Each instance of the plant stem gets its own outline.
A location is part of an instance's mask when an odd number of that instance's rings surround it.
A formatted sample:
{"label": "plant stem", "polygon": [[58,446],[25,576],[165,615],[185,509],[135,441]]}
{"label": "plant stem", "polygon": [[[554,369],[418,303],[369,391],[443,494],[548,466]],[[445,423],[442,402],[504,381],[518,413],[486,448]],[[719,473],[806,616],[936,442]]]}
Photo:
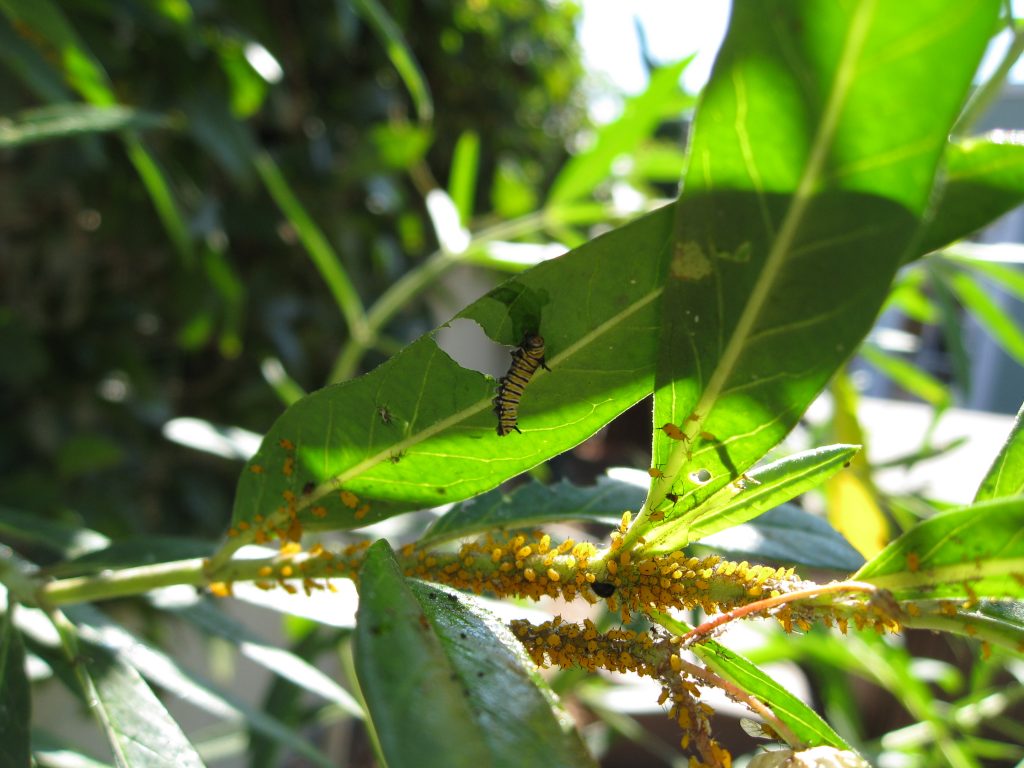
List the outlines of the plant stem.
{"label": "plant stem", "polygon": [[102,572],[94,575],[67,578],[49,582],[41,586],[36,592],[39,603],[51,606],[139,594],[161,587],[183,584],[190,585],[203,585],[209,580],[203,569],[205,561],[202,557],[177,561]]}
{"label": "plant stem", "polygon": [[298,237],[329,288],[348,326],[352,338],[363,343],[367,342],[368,331],[362,302],[339,258],[326,237],[291,189],[286,179],[268,153],[260,152],[254,156],[254,165],[267,190],[279,208],[294,228]]}
{"label": "plant stem", "polygon": [[1024,51],[1024,27],[1016,27],[1014,31],[1013,39],[1010,46],[998,67],[991,77],[974,91],[952,129],[951,134],[955,137],[961,137],[967,134],[972,127],[988,110],[993,102],[1000,96],[1008,75],[1013,66]]}

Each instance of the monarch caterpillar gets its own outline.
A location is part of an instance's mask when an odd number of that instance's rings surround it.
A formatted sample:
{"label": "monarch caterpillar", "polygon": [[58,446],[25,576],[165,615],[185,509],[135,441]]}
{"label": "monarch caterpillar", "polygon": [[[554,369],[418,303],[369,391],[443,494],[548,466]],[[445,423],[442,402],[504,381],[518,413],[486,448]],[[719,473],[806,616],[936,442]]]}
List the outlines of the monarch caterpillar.
{"label": "monarch caterpillar", "polygon": [[503,437],[512,431],[521,432],[517,425],[519,403],[525,388],[539,366],[548,371],[544,358],[545,344],[543,337],[535,334],[527,334],[520,346],[511,352],[513,360],[508,372],[499,382],[497,394],[493,401],[498,418],[497,435]]}

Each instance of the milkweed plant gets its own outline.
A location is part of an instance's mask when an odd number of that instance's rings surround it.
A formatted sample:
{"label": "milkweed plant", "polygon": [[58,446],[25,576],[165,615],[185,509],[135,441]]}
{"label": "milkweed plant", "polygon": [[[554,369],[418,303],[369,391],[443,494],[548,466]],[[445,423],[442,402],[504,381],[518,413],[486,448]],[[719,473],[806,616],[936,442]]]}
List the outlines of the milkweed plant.
{"label": "milkweed plant", "polygon": [[[859,445],[838,442],[786,455],[778,446],[858,350],[901,276],[1024,200],[1024,152],[1009,136],[962,138],[986,88],[970,89],[982,55],[1001,21],[999,2],[736,2],[724,43],[693,114],[679,198],[507,280],[456,314],[514,354],[496,401],[496,380],[455,362],[428,332],[369,373],[301,397],[281,414],[241,473],[226,535],[209,556],[84,572],[39,569],[8,551],[3,576],[8,594],[0,658],[5,741],[27,756],[30,742],[25,720],[11,714],[28,708],[23,640],[30,619],[56,628],[65,661],[107,729],[120,765],[149,765],[140,745],[176,765],[199,765],[199,754],[139,677],[151,672],[127,644],[112,643],[92,603],[186,584],[228,600],[243,583],[273,594],[329,593],[350,580],[358,591],[352,662],[365,720],[379,758],[389,765],[589,765],[592,759],[541,669],[628,673],[657,681],[657,703],[678,727],[678,755],[692,766],[731,766],[733,757],[716,736],[712,688],[740,705],[784,746],[755,755],[750,766],[863,766],[869,763],[817,713],[753,662],[719,640],[738,622],[775,622],[795,645],[808,633],[889,638],[911,628],[966,636],[984,658],[1024,651],[1020,601],[1024,593],[1024,434],[1018,421],[970,505],[930,513],[848,563],[850,548],[839,533],[788,501],[857,469]],[[580,444],[634,404],[652,395],[651,456],[641,486],[611,479],[594,486],[503,484]],[[784,515],[794,537],[784,558],[735,558],[720,547],[732,527]],[[549,598],[555,614],[498,620],[476,596],[500,600]],[[415,534],[390,540],[363,531],[402,514],[443,509]],[[550,194],[568,206],[575,193],[567,181]],[[125,711],[157,712],[139,725]]]}

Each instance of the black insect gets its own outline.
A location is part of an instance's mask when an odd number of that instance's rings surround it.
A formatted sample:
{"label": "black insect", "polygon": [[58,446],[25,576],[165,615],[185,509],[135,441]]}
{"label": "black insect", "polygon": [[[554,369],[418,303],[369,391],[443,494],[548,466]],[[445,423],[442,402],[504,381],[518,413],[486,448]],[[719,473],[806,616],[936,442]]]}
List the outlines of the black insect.
{"label": "black insect", "polygon": [[504,436],[514,431],[522,433],[517,424],[519,403],[526,386],[539,367],[549,370],[544,362],[545,343],[543,337],[535,334],[527,334],[520,346],[511,353],[513,361],[508,372],[499,382],[497,394],[493,401],[498,418],[497,435]]}
{"label": "black insect", "polygon": [[391,423],[393,418],[392,414],[386,405],[378,406],[377,412],[380,419],[383,424],[387,425]]}
{"label": "black insect", "polygon": [[597,581],[591,584],[591,588],[598,597],[605,598],[611,597],[615,591],[615,585],[607,582]]}

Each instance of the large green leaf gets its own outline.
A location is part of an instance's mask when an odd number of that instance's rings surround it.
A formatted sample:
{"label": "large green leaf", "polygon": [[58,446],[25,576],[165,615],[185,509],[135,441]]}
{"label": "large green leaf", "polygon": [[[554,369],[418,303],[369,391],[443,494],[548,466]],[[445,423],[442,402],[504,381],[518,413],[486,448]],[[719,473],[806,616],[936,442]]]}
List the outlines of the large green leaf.
{"label": "large green leaf", "polygon": [[956,240],[966,237],[1024,202],[1024,148],[1012,134],[1000,133],[980,138],[974,138],[950,143],[945,155],[945,182],[937,205],[924,231],[917,252],[923,254],[945,246]]}
{"label": "large green leaf", "polygon": [[[281,508],[284,493],[294,494],[301,520],[324,527],[350,527],[406,510],[457,501],[475,495],[575,445],[651,391],[656,350],[657,301],[660,295],[660,264],[672,222],[672,209],[667,207],[510,280],[465,309],[458,317],[476,321],[497,342],[515,346],[527,332],[539,332],[545,339],[548,371],[538,370],[522,399],[518,420],[524,433],[498,437],[492,406],[495,382],[485,375],[459,366],[426,335],[361,379],[325,388],[297,402],[275,423],[240,479],[233,515],[235,524]],[[338,495],[341,488],[356,495],[361,503],[349,508]],[[356,517],[363,503],[370,503],[369,515]],[[310,512],[321,506],[322,519]]]}
{"label": "large green leaf", "polygon": [[[840,749],[850,749],[849,745],[814,711],[745,657],[712,640],[708,640],[693,646],[692,650],[710,669],[739,686],[768,705],[776,716],[807,746],[830,745]],[[656,611],[652,617],[673,634],[684,635],[691,627],[665,614]]]}
{"label": "large green leaf", "polygon": [[978,489],[975,500],[979,502],[991,499],[1012,496],[1021,496],[1024,492],[1024,406],[1022,406],[1015,419],[1011,432]]}
{"label": "large green leaf", "polygon": [[652,487],[652,507],[671,492],[681,497],[676,514],[683,514],[743,472],[784,436],[870,328],[897,267],[913,250],[946,141],[996,20],[999,3],[917,0],[895,4],[737,0],[725,41],[695,117],[688,171],[677,211],[677,225],[662,310],[663,334],[656,392],[656,427],[670,422],[682,430],[682,436],[657,433],[654,462],[666,473]]}
{"label": "large green leaf", "polygon": [[382,748],[390,768],[445,766],[579,766],[592,764],[569,719],[557,709],[536,669],[529,663],[515,639],[499,623],[469,610],[454,593],[406,581],[386,542],[380,540],[369,551],[360,578],[360,604],[355,639],[355,660],[360,686]]}
{"label": "large green leaf", "polygon": [[940,514],[916,525],[890,544],[852,576],[856,580],[868,582],[891,591],[898,597],[918,597],[975,596],[985,598],[1024,598],[1024,497],[1019,496],[984,502]]}
{"label": "large green leaf", "polygon": [[14,605],[9,604],[0,619],[0,746],[0,768],[21,768],[30,764],[30,742],[31,698],[30,687],[25,668],[25,653],[23,639],[13,620]]}

